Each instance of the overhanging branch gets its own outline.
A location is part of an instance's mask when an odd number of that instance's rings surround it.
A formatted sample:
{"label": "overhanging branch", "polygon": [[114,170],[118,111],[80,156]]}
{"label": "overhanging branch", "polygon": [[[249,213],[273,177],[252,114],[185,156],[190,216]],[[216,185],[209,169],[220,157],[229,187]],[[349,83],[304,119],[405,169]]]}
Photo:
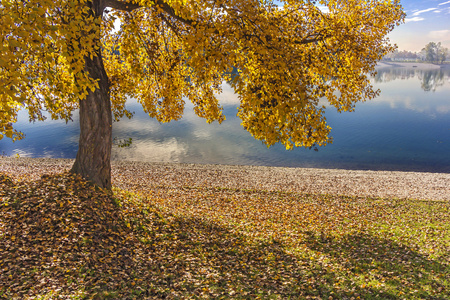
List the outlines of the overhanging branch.
{"label": "overhanging branch", "polygon": [[[104,0],[103,4],[104,8],[109,7],[119,10],[124,11],[130,12],[136,9],[143,7],[144,6],[134,3],[130,1],[108,0]],[[156,0],[154,5],[158,6],[164,11],[172,17],[181,22],[187,25],[192,26],[192,20],[190,20],[183,18],[176,14],[175,10],[168,4],[165,2],[161,0]]]}
{"label": "overhanging branch", "polygon": [[130,2],[125,2],[117,0],[105,0],[103,5],[106,9],[106,7],[110,7],[118,10],[131,12],[133,10],[142,7],[138,4],[137,4]]}
{"label": "overhanging branch", "polygon": [[172,7],[163,1],[161,0],[156,0],[155,3],[155,4],[159,6],[167,13],[172,17],[181,22],[187,25],[192,26],[193,21],[181,17],[177,15]]}

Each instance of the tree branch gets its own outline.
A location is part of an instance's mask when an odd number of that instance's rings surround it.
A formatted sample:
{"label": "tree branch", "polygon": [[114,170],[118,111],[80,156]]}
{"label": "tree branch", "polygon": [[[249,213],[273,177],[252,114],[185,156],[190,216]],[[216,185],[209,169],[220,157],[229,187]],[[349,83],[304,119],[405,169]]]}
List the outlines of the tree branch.
{"label": "tree branch", "polygon": [[156,0],[155,3],[157,5],[160,7],[167,13],[172,17],[181,22],[187,25],[192,26],[193,21],[181,17],[177,15],[172,7],[163,1],[161,0]]}
{"label": "tree branch", "polygon": [[142,7],[138,4],[116,0],[104,0],[103,6],[104,8],[109,7],[119,10],[124,11],[130,12],[135,9]]}
{"label": "tree branch", "polygon": [[[104,8],[109,7],[119,10],[124,11],[130,12],[134,10],[142,7],[141,5],[134,3],[130,1],[110,0],[104,0],[103,6]],[[160,7],[160,8],[172,17],[181,22],[187,25],[192,26],[192,20],[189,20],[181,17],[177,15],[172,7],[162,0],[156,0],[154,4]]]}

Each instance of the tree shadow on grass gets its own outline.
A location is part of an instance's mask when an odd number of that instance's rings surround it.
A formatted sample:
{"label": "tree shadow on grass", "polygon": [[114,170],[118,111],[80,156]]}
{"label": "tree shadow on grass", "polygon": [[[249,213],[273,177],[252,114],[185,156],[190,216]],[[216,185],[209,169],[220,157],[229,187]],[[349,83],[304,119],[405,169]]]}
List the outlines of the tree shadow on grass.
{"label": "tree shadow on grass", "polygon": [[[52,298],[137,299],[181,299],[185,298],[226,299],[282,299],[325,298],[350,299],[354,296],[366,299],[378,294],[392,299],[401,298],[389,293],[384,294],[375,288],[362,288],[349,284],[339,285],[344,274],[340,271],[334,271],[318,260],[288,253],[284,245],[275,241],[262,241],[234,232],[232,227],[199,218],[176,216],[164,213],[151,206],[141,208],[121,203],[111,195],[99,190],[76,177],[64,174],[44,177],[39,181],[12,186],[3,186],[0,190],[0,267],[2,274],[0,281],[0,298],[21,299],[38,295]],[[324,242],[311,235],[307,243],[311,249],[325,253],[352,270],[350,275],[364,275],[370,270],[370,259],[375,260],[385,271],[398,270],[398,276],[390,276],[396,286],[409,278],[403,273],[411,270],[402,266],[406,258],[417,263],[425,279],[415,280],[408,291],[417,288],[425,298],[433,298],[418,285],[424,281],[435,288],[440,283],[432,278],[431,270],[438,272],[444,267],[419,255],[400,245],[362,235],[350,236],[340,241],[331,240]],[[382,254],[382,250],[389,251],[403,258]],[[419,271],[414,262],[411,275],[417,275]]]}
{"label": "tree shadow on grass", "polygon": [[311,249],[325,254],[348,270],[349,276],[359,279],[367,294],[380,296],[387,299],[402,299],[406,298],[421,299],[450,299],[450,294],[448,277],[450,274],[449,264],[444,264],[418,252],[410,247],[386,238],[382,238],[366,233],[358,233],[346,235],[340,239],[330,237],[318,236],[310,232],[307,241],[307,246]]}

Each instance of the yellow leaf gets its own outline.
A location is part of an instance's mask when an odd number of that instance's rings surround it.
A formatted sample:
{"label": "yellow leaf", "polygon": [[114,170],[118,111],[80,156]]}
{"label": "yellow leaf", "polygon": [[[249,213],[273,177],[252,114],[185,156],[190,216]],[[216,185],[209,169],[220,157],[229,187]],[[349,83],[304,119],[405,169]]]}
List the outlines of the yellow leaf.
{"label": "yellow leaf", "polygon": [[13,132],[12,130],[6,130],[5,133],[6,137],[11,138],[12,138]]}

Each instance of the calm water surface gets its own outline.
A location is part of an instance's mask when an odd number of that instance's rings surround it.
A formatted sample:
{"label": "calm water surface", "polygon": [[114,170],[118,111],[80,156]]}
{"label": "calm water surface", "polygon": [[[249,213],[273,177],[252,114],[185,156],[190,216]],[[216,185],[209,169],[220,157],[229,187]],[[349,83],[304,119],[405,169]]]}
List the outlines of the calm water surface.
{"label": "calm water surface", "polygon": [[[307,149],[295,149],[287,152],[281,145],[275,145],[269,149],[259,141],[255,140],[240,125],[240,121],[236,116],[238,101],[237,97],[228,86],[224,86],[224,93],[219,96],[227,119],[220,125],[216,123],[208,124],[202,119],[194,115],[191,105],[187,104],[185,114],[182,120],[166,124],[161,124],[144,114],[138,103],[130,102],[126,107],[136,113],[132,120],[125,119],[113,124],[113,137],[120,139],[132,138],[132,146],[125,148],[113,147],[113,160],[135,160],[151,162],[163,162],[228,164],[356,169],[443,172],[450,173],[450,68],[442,69],[427,69],[410,67],[390,67],[380,68],[373,84],[382,91],[380,96],[374,100],[357,104],[355,112],[339,113],[332,107],[327,108],[326,118],[332,129],[333,144],[319,148],[318,152]],[[75,113],[74,122],[52,121],[29,123],[26,114],[20,114],[17,128],[26,134],[26,139],[13,143],[7,139],[0,140],[0,154],[36,157],[53,157],[72,158],[76,157],[79,130],[77,114]]]}

